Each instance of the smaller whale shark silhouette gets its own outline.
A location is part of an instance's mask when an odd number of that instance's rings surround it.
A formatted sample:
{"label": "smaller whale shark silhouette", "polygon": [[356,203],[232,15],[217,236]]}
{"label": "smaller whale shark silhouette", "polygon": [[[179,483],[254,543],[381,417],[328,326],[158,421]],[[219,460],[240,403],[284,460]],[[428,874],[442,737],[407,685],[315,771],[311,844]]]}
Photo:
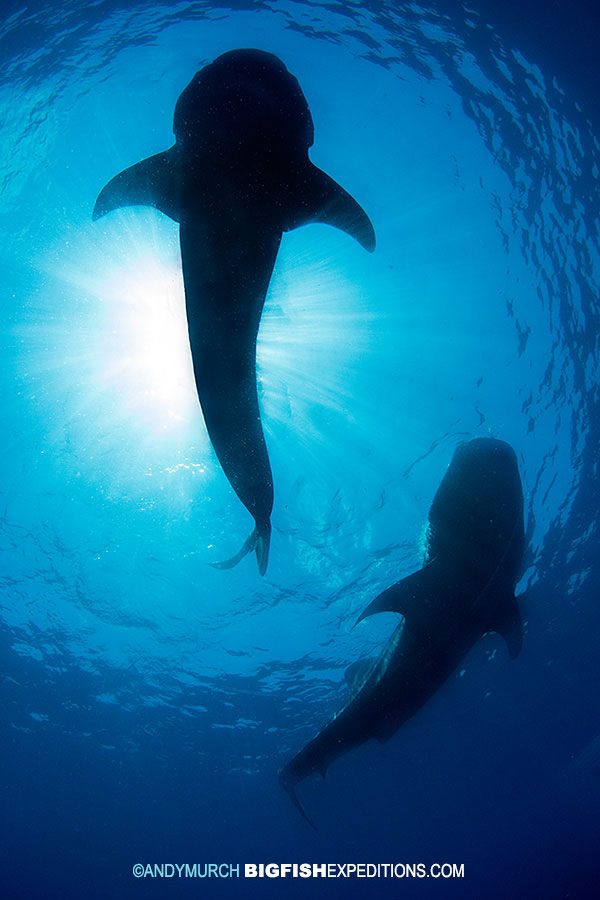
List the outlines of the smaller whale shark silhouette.
{"label": "smaller whale shark silhouette", "polygon": [[295,795],[296,784],[314,772],[324,776],[330,763],[351,749],[374,737],[385,743],[405,721],[412,717],[449,677],[477,640],[486,632],[499,632],[506,641],[511,659],[519,654],[522,642],[521,618],[514,592],[524,553],[523,496],[515,452],[506,442],[484,438],[460,444],[434,498],[428,517],[427,549],[424,567],[383,592],[367,607],[357,621],[378,612],[396,612],[404,617],[376,661],[355,663],[349,669],[348,680],[356,690],[340,711],[280,772],[280,782],[304,817],[314,826]]}
{"label": "smaller whale shark silhouette", "polygon": [[94,221],[116,208],[129,205],[151,205],[180,223],[180,241],[188,326],[196,387],[211,443],[232,487],[255,521],[255,529],[236,556],[216,566],[228,569],[254,549],[261,574],[267,569],[273,499],[272,475],[261,423],[256,384],[256,342],[263,306],[283,232],[314,222],[327,223],[345,231],[372,252],[376,240],[370,220],[353,197],[309,161],[308,150],[313,143],[314,129],[308,105],[298,82],[275,55],[251,48],[228,51],[200,70],[178,98],[174,115],[175,146],[130,167],[113,178],[100,192],[93,213]]}

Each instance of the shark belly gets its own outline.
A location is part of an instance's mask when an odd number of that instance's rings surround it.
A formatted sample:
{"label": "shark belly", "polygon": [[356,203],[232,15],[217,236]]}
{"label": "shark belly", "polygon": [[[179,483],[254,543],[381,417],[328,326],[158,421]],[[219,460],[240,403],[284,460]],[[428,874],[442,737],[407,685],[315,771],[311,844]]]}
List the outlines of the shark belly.
{"label": "shark belly", "polygon": [[273,503],[273,481],[261,421],[256,382],[256,342],[262,310],[280,240],[280,232],[263,233],[258,229],[252,242],[245,231],[243,241],[235,224],[217,229],[182,223],[180,237],[189,334],[196,388],[210,439],[218,459],[236,494],[260,527],[268,522]]}

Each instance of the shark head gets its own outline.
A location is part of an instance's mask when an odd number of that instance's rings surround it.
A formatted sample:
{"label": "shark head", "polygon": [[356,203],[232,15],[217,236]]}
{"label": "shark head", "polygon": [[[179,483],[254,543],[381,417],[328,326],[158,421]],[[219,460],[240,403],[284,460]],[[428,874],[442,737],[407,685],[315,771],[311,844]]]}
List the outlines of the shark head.
{"label": "shark head", "polygon": [[297,80],[277,57],[270,53],[255,49],[236,49],[223,54],[197,72],[178,99],[174,114],[173,129],[178,145],[195,153],[207,148],[233,158],[244,158],[246,166],[249,153],[254,153],[267,166],[274,158],[289,159],[296,154],[304,158],[314,139],[314,126],[307,102]]}
{"label": "shark head", "polygon": [[496,559],[509,569],[509,579],[513,580],[522,557],[524,540],[523,525],[523,495],[516,454],[511,446],[503,441],[491,438],[479,438],[461,444],[456,448],[453,458],[433,500],[429,514],[428,539],[428,559],[440,557],[447,558],[475,560],[483,567],[492,570]]}

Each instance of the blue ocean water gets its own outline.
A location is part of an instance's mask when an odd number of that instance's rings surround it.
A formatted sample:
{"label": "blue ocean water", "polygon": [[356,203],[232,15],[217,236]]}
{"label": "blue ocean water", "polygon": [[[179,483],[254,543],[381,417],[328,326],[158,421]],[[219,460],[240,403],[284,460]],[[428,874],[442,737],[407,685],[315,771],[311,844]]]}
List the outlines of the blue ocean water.
{"label": "blue ocean water", "polygon": [[[593,897],[598,895],[597,841],[600,806],[598,501],[599,141],[586,36],[598,25],[588,4],[532,21],[485,4],[352,2],[98,3],[7,7],[0,29],[3,173],[0,191],[3,278],[1,527],[2,895],[11,898],[316,897]],[[207,565],[236,551],[252,526],[212,453],[194,391],[186,336],[177,226],[152,209],[126,209],[93,224],[90,213],[99,190],[117,171],[170,145],[174,102],[197,69],[228,49],[247,46],[275,52],[299,80],[316,122],[311,158],[356,196],[375,224],[378,246],[372,257],[343,234],[317,224],[285,234],[267,300],[258,345],[260,397],[275,486],[271,559],[264,579],[251,558],[225,573]],[[298,789],[319,830],[309,830],[277,783],[277,771],[333,714],[346,697],[345,668],[377,652],[397,622],[385,614],[351,630],[357,615],[376,594],[420,565],[427,509],[458,442],[478,436],[502,437],[517,451],[526,499],[527,555],[519,595],[527,630],[522,654],[512,663],[499,636],[486,635],[448,685],[386,745],[365,744]],[[213,862],[464,863],[463,879],[281,880],[134,878],[133,864]]]}

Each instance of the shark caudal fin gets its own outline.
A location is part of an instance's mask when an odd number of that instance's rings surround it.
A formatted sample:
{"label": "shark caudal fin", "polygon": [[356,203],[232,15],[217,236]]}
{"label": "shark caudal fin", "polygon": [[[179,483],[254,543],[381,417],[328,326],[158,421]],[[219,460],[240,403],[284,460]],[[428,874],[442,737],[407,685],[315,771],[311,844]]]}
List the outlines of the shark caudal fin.
{"label": "shark caudal fin", "polygon": [[148,158],[126,169],[111,179],[101,191],[96,201],[92,216],[94,221],[114,210],[121,207],[138,205],[155,207],[176,221],[180,221],[178,198],[177,157],[172,149]]}
{"label": "shark caudal fin", "polygon": [[258,565],[259,573],[264,576],[267,567],[270,543],[271,528],[270,521],[268,521],[260,527],[257,525],[238,552],[231,559],[209,564],[213,567],[222,570],[233,568],[248,554],[255,550]]}
{"label": "shark caudal fin", "polygon": [[318,830],[315,824],[303,807],[296,795],[295,788],[298,780],[291,773],[288,765],[281,770],[279,777],[279,782],[281,786],[287,793],[297,810],[313,829]]}
{"label": "shark caudal fin", "polygon": [[261,575],[265,574],[268,562],[270,544],[271,528],[270,520],[266,524],[262,529],[256,528],[256,542],[254,547],[259,571]]}
{"label": "shark caudal fin", "polygon": [[375,249],[376,241],[373,225],[366,213],[353,197],[323,171],[308,161],[306,168],[302,169],[298,183],[294,190],[294,205],[290,221],[284,230],[289,230],[311,223],[327,224],[344,231],[360,243],[369,253]]}

